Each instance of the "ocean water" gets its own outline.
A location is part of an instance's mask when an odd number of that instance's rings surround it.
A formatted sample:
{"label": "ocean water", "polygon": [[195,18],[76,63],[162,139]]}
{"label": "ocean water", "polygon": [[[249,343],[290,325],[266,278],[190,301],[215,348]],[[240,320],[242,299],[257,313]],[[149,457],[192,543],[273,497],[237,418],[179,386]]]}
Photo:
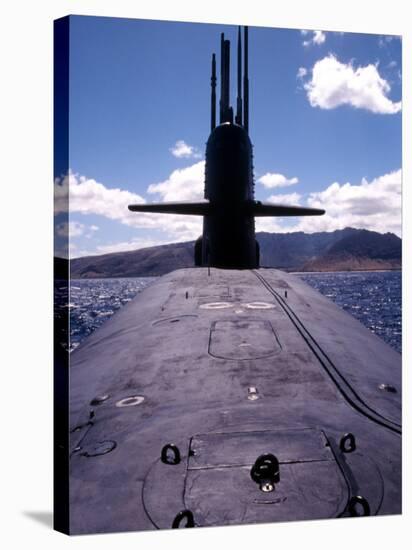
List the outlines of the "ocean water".
{"label": "ocean water", "polygon": [[387,272],[349,272],[327,273],[301,273],[297,274],[301,279],[337,304],[340,307],[352,315],[401,354],[402,348],[402,276],[400,271]]}
{"label": "ocean water", "polygon": [[70,302],[68,306],[70,311],[70,351],[74,350],[89,335],[109,318],[121,307],[130,301],[141,291],[154,281],[156,277],[146,277],[144,278],[118,278],[96,279],[71,279],[70,284]]}
{"label": "ocean water", "polygon": [[[298,274],[304,281],[351,314],[395,349],[401,353],[402,318],[401,313],[401,272],[351,272],[349,273],[306,273]],[[115,311],[134,298],[136,294],[155,281],[155,276],[146,278],[72,279],[70,283],[70,301],[69,305],[71,338],[70,351],[78,347],[85,338],[112,316]]]}

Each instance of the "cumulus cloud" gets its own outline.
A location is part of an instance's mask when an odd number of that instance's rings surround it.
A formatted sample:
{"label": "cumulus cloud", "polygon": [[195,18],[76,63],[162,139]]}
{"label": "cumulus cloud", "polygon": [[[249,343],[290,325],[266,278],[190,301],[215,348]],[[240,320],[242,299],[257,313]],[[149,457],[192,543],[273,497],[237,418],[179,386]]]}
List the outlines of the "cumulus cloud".
{"label": "cumulus cloud", "polygon": [[204,195],[204,183],[205,161],[201,161],[186,168],[174,170],[167,180],[159,183],[151,184],[148,188],[148,193],[153,194],[159,194],[163,201],[198,200],[203,199]]}
{"label": "cumulus cloud", "polygon": [[297,74],[297,78],[301,79],[302,78],[306,76],[308,72],[306,68],[304,67],[299,67]]}
{"label": "cumulus cloud", "polygon": [[187,144],[182,140],[178,140],[173,147],[169,149],[173,156],[180,158],[200,158],[201,154],[199,152],[196,147]]}
{"label": "cumulus cloud", "polygon": [[256,232],[282,233],[288,232],[290,231],[294,231],[294,229],[289,229],[285,227],[284,222],[285,218],[256,217],[255,222],[255,228]]}
{"label": "cumulus cloud", "polygon": [[298,183],[298,178],[296,177],[288,178],[282,174],[278,173],[270,173],[268,172],[262,176],[257,179],[258,182],[262,184],[266,188],[273,188],[293,185]]}
{"label": "cumulus cloud", "polygon": [[326,36],[324,32],[319,30],[316,30],[312,32],[314,32],[313,41],[316,44],[321,44],[325,42]]}
{"label": "cumulus cloud", "polygon": [[[62,222],[56,225],[55,232],[56,236],[65,238],[66,239],[72,239],[84,235],[88,238],[92,238],[95,232],[99,230],[98,226],[94,225],[89,226],[77,221],[71,221],[69,222]],[[72,249],[76,248],[76,244],[72,244]]]}
{"label": "cumulus cloud", "polygon": [[95,237],[95,236],[96,231],[99,231],[99,227],[95,225],[92,225],[88,227],[88,231],[85,236],[87,237],[85,238],[91,239]]}
{"label": "cumulus cloud", "polygon": [[[303,46],[307,47],[313,44],[320,45],[324,43],[326,39],[326,35],[323,31],[319,30],[315,30],[313,31],[309,31],[312,33],[310,37],[306,40],[303,41]],[[302,35],[306,36],[310,33],[307,31],[301,31]]]}
{"label": "cumulus cloud", "polygon": [[300,205],[300,201],[302,196],[298,193],[294,193],[286,194],[272,195],[268,197],[267,202],[270,202],[274,204],[296,205]]}
{"label": "cumulus cloud", "polygon": [[304,86],[311,106],[326,109],[332,109],[344,105],[365,109],[374,113],[385,114],[393,114],[401,111],[401,102],[394,102],[387,97],[391,88],[388,82],[380,76],[376,65],[370,64],[366,66],[355,68],[352,63],[345,64],[340,62],[335,56],[331,54],[316,62],[312,70],[312,78]]}
{"label": "cumulus cloud", "polygon": [[[373,230],[382,233],[391,232],[401,236],[401,192],[402,174],[400,169],[367,181],[364,177],[358,185],[349,182],[342,184],[335,182],[322,191],[309,194],[305,201],[305,206],[324,209],[326,212],[323,216],[287,218],[256,218],[256,230],[282,233],[300,231],[311,233],[322,231],[332,231],[349,227]],[[273,195],[265,200],[279,204],[303,204],[302,196],[296,193],[281,195]]]}
{"label": "cumulus cloud", "polygon": [[[171,242],[176,242],[169,240],[162,240],[150,238],[142,238],[138,237],[130,240],[131,241],[125,241],[114,243],[110,243],[102,245],[98,245],[95,250],[94,254],[105,254],[117,252],[122,252],[140,249],[149,247],[156,246],[163,244],[167,244]],[[83,252],[79,255],[89,255]]]}
{"label": "cumulus cloud", "polygon": [[123,221],[129,217],[127,206],[132,203],[144,203],[145,201],[140,195],[124,190],[117,188],[108,188],[104,185],[92,179],[70,172],[66,176],[56,179],[54,188],[55,196],[55,214],[68,211],[73,212],[78,212],[84,214],[93,214],[102,215],[111,219]]}
{"label": "cumulus cloud", "polygon": [[[101,183],[89,178],[70,172],[67,176],[55,180],[55,214],[67,212],[85,215],[98,215],[113,221],[138,229],[158,230],[163,233],[155,243],[174,242],[196,239],[201,233],[202,227],[202,218],[197,216],[182,216],[170,214],[144,213],[129,212],[128,204],[147,202],[140,195],[118,188],[110,188]],[[192,185],[202,188],[204,176],[204,167],[193,165],[197,168],[189,167],[181,171],[174,171],[169,179],[157,185],[163,185],[158,189],[152,190],[153,193],[160,193],[164,200],[168,200],[171,189],[167,187],[167,181],[173,187],[177,180],[179,184],[176,188],[177,194],[170,200],[180,200],[184,197],[193,196],[198,199],[197,192],[193,193]],[[180,172],[179,178],[174,172]]]}
{"label": "cumulus cloud", "polygon": [[358,185],[347,182],[343,184],[335,182],[330,185],[323,191],[310,194],[307,200],[307,206],[326,209],[325,215],[317,217],[302,218],[293,229],[306,232],[325,231],[330,231],[347,227],[363,228],[384,233],[389,231],[401,236],[401,190],[402,174],[400,169],[376,178],[369,182],[364,178]]}

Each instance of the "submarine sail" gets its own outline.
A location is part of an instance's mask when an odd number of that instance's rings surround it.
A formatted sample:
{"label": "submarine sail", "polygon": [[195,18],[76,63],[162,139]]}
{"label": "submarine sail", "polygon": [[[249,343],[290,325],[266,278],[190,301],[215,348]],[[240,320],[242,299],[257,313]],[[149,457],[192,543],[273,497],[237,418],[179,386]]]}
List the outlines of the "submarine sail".
{"label": "submarine sail", "polygon": [[254,199],[254,185],[252,144],[249,137],[248,27],[244,27],[243,91],[242,101],[242,55],[241,32],[240,26],[238,32],[237,100],[235,122],[230,104],[230,42],[221,33],[220,90],[219,113],[220,124],[216,126],[216,68],[215,53],[212,56],[211,97],[211,131],[206,148],[204,203],[177,203],[137,204],[128,206],[131,211],[182,214],[203,216],[203,235],[198,239],[195,249],[195,265],[227,268],[259,268],[259,248],[255,235],[255,216],[308,216],[324,214],[324,210],[297,206],[278,205],[270,203],[263,203]]}

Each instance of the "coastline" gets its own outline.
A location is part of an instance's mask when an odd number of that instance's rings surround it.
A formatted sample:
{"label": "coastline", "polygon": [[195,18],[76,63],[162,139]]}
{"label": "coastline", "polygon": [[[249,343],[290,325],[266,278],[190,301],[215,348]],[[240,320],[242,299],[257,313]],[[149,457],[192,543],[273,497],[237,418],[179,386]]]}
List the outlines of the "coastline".
{"label": "coastline", "polygon": [[296,275],[297,274],[319,274],[332,273],[336,274],[341,273],[373,273],[398,272],[402,272],[402,268],[395,268],[389,269],[366,269],[360,270],[362,269],[354,270],[334,270],[312,271],[288,271],[288,273]]}

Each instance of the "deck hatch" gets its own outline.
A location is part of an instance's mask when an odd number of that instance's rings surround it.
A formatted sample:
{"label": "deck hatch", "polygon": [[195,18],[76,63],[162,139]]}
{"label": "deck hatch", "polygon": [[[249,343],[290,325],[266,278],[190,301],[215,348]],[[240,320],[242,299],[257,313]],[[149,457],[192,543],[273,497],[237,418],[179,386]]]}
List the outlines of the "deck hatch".
{"label": "deck hatch", "polygon": [[280,463],[306,462],[326,460],[334,460],[333,456],[328,447],[326,439],[322,432],[307,428],[307,429],[222,433],[213,433],[194,436],[191,441],[188,466],[189,470],[193,469],[245,465],[253,465],[258,455],[273,451]]}
{"label": "deck hatch", "polygon": [[209,354],[218,358],[237,360],[257,359],[269,357],[281,351],[281,347],[278,338],[270,322],[266,320],[258,320],[245,319],[241,320],[222,320],[213,322],[210,330],[209,349]]}
{"label": "deck hatch", "polygon": [[[314,519],[324,517],[335,517],[344,512],[349,496],[349,488],[322,431],[307,429],[226,433],[213,433],[195,436],[191,438],[184,492],[184,505],[192,511],[198,525],[211,525],[280,521],[288,519]],[[269,493],[262,491],[251,477],[251,469],[258,456],[269,452],[278,458],[280,477],[273,491]]]}

